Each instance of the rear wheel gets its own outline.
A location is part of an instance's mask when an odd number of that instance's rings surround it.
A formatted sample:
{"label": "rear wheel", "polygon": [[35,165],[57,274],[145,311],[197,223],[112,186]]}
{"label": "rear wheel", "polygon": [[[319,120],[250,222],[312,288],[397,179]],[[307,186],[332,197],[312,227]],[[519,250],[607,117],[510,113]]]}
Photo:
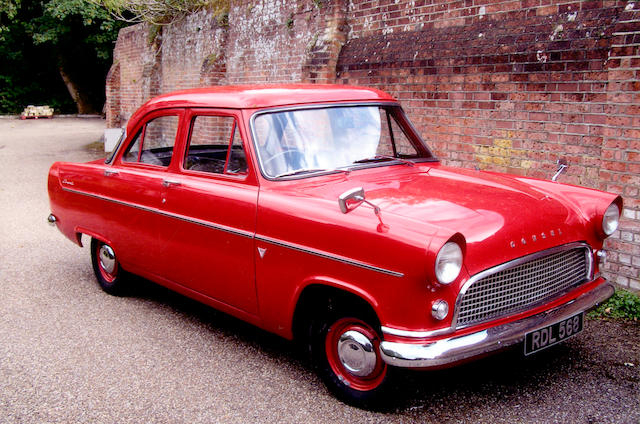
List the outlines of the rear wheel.
{"label": "rear wheel", "polygon": [[387,391],[389,376],[389,368],[381,357],[379,348],[381,339],[373,324],[355,314],[346,314],[342,313],[317,322],[312,325],[312,336],[310,344],[313,359],[320,376],[330,391],[341,400],[356,407],[379,409],[384,407],[388,402]]}
{"label": "rear wheel", "polygon": [[113,295],[120,295],[124,294],[126,287],[126,273],[121,267],[113,249],[110,245],[94,238],[91,242],[92,265],[97,280],[102,289],[106,292]]}

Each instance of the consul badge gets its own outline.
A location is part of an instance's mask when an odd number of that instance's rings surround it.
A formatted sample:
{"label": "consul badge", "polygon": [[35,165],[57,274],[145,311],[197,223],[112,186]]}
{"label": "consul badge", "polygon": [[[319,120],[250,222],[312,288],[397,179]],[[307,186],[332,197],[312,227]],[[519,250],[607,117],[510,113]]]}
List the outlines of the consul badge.
{"label": "consul badge", "polygon": [[[558,229],[550,230],[548,234],[550,235],[548,236],[554,237],[557,235],[562,235],[562,231],[559,227]],[[529,239],[533,242],[535,242],[539,239],[537,234],[532,234]],[[522,237],[520,241],[521,245],[526,245],[528,240],[526,237]],[[543,232],[539,234],[540,239],[546,239],[547,237],[547,232]],[[512,241],[511,240],[510,245],[511,248],[515,248],[517,244],[516,241]]]}

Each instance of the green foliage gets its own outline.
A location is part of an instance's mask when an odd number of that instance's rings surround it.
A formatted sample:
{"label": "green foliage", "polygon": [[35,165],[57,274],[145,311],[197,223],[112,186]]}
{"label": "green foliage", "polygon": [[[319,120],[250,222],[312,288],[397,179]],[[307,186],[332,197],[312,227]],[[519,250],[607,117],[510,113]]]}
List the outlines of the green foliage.
{"label": "green foliage", "polygon": [[[34,43],[39,44],[49,43],[56,45],[72,42],[80,42],[93,48],[97,57],[104,60],[110,58],[114,40],[117,38],[117,32],[123,26],[113,19],[107,10],[85,0],[51,0],[43,4],[43,14],[37,18],[31,26]],[[77,35],[84,35],[84,39],[78,39]],[[75,39],[70,40],[71,36]]]}
{"label": "green foliage", "polygon": [[73,112],[76,107],[60,75],[64,73],[73,83],[93,110],[100,111],[104,102],[104,81],[111,62],[112,51],[118,31],[124,25],[112,17],[107,10],[85,0],[0,0],[0,87],[0,113],[19,113],[27,104],[47,104],[54,107],[57,112]]}
{"label": "green foliage", "polygon": [[589,318],[607,318],[636,321],[640,320],[640,296],[625,290],[618,290],[608,301],[589,313]]}
{"label": "green foliage", "polygon": [[229,0],[88,0],[95,4],[100,6],[114,15],[117,19],[131,23],[136,22],[145,22],[157,25],[168,24],[183,18],[189,14],[205,8],[212,10],[217,17],[228,15],[229,5]]}

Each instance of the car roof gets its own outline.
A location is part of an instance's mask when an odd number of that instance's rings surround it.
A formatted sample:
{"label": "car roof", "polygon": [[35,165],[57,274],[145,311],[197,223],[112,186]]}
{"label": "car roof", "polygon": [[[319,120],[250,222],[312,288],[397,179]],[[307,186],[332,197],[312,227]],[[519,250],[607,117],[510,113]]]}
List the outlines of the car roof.
{"label": "car roof", "polygon": [[284,106],[300,104],[354,101],[396,101],[393,97],[382,91],[372,88],[341,85],[301,84],[282,84],[280,85],[258,85],[216,86],[184,90],[169,93],[153,98],[142,107],[153,109],[171,107],[209,107],[249,109]]}

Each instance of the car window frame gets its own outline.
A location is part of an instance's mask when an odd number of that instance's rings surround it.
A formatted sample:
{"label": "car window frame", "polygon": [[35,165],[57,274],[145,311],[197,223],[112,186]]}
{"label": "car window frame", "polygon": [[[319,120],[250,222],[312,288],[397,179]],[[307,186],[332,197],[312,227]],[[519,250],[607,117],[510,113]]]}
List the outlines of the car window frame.
{"label": "car window frame", "polygon": [[[218,179],[242,182],[248,182],[253,181],[253,164],[248,142],[243,127],[243,116],[240,110],[236,109],[214,108],[203,107],[201,108],[190,108],[186,109],[184,119],[184,131],[183,144],[180,150],[180,159],[176,165],[176,170],[180,173],[184,175],[213,179]],[[219,173],[202,171],[187,169],[184,166],[188,153],[192,131],[195,120],[199,116],[226,116],[234,118],[234,131],[239,131],[239,135],[241,140],[246,159],[247,170],[243,173]],[[231,147],[233,143],[233,136],[229,140],[225,163],[225,171],[226,171],[230,154]]]}
{"label": "car window frame", "polygon": [[[180,152],[179,147],[182,143],[185,112],[185,108],[164,108],[151,111],[138,121],[131,134],[127,134],[126,140],[120,145],[117,153],[111,163],[113,166],[117,166],[125,168],[146,169],[167,172],[173,168]],[[141,152],[139,152],[137,162],[132,162],[123,160],[123,156],[136,140],[140,134],[143,138],[148,123],[161,116],[178,116],[178,122],[172,152],[171,162],[166,166],[145,163],[139,161]]]}

